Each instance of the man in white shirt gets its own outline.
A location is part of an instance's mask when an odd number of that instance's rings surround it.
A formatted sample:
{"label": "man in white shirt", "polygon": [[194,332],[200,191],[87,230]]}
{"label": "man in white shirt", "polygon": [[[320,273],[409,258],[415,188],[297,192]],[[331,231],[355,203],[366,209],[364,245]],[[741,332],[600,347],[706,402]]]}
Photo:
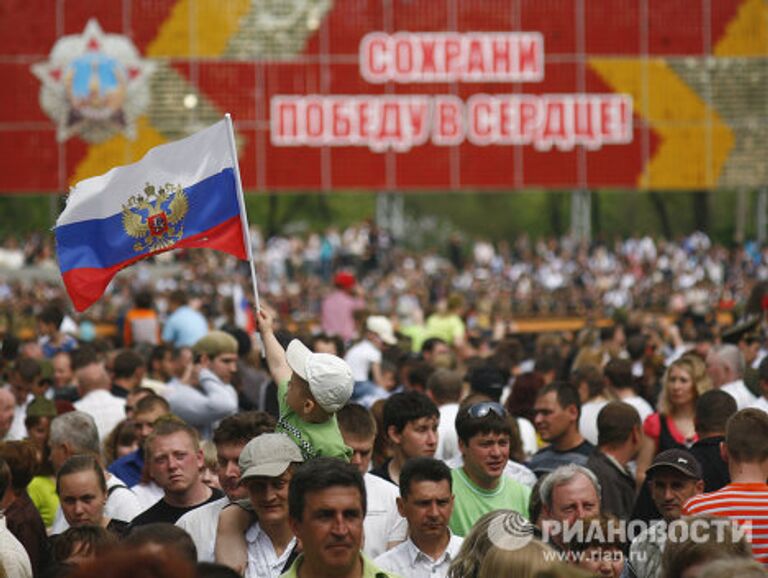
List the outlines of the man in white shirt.
{"label": "man in white shirt", "polygon": [[730,344],[725,344],[713,347],[706,358],[707,370],[714,387],[718,388],[730,394],[736,401],[739,410],[749,407],[756,402],[756,398],[749,390],[743,380],[745,365],[744,356],[737,346]]}
{"label": "man in white shirt", "polygon": [[246,488],[257,520],[246,532],[248,560],[244,578],[278,578],[290,563],[297,541],[290,527],[288,497],[290,483],[295,467],[304,461],[301,452],[285,433],[266,433],[250,441],[243,449],[239,459],[241,482]]}
{"label": "man in white shirt", "polygon": [[25,424],[27,406],[33,399],[33,388],[38,382],[41,376],[42,368],[37,360],[26,357],[19,358],[9,378],[11,392],[14,396],[15,400],[14,415],[10,430],[6,436],[6,440],[22,440],[27,438],[27,432]]}
{"label": "man in white shirt", "polygon": [[384,382],[381,370],[382,351],[386,345],[393,345],[397,343],[391,322],[384,316],[369,316],[366,321],[365,338],[350,348],[344,358],[351,370],[355,383],[352,400],[359,403],[362,399],[373,394],[382,386]]}
{"label": "man in white shirt", "polygon": [[363,476],[367,495],[367,512],[363,523],[365,536],[363,552],[373,558],[406,539],[407,525],[406,520],[398,513],[397,502],[399,494],[397,486],[369,472],[376,432],[376,424],[370,412],[359,404],[349,404],[337,412],[338,424],[345,444],[354,450],[350,462],[355,465]]}
{"label": "man in white shirt", "polygon": [[452,478],[451,470],[443,462],[430,458],[413,458],[406,463],[400,475],[400,496],[397,500],[398,510],[408,521],[408,540],[375,558],[375,564],[386,571],[411,578],[444,578],[450,565],[458,553],[464,539],[453,535],[447,525],[453,511]]}
{"label": "man in white shirt", "polygon": [[438,427],[438,443],[434,458],[447,461],[460,453],[458,447],[458,439],[455,428],[455,422],[459,407],[459,400],[461,396],[463,385],[461,373],[446,369],[438,369],[427,379],[427,391],[429,396],[438,407],[440,414],[440,419]]}
{"label": "man in white shirt", "polygon": [[227,504],[248,497],[247,488],[240,484],[241,473],[238,461],[243,449],[250,440],[260,435],[274,430],[274,419],[265,412],[255,411],[237,414],[224,419],[215,430],[213,440],[217,450],[217,473],[220,485],[226,496],[216,501],[198,508],[182,516],[175,524],[189,533],[196,545],[198,561],[205,562],[213,562],[218,519],[221,509]]}
{"label": "man in white shirt", "polygon": [[600,411],[608,402],[605,392],[606,383],[602,371],[594,365],[584,365],[571,372],[570,381],[577,389],[582,403],[578,427],[581,434],[587,441],[596,446],[598,442],[597,417]]}
{"label": "man in white shirt", "polygon": [[74,403],[75,409],[89,414],[94,420],[97,427],[99,439],[103,441],[120,421],[125,420],[125,400],[110,393],[111,383],[110,378],[103,364],[99,361],[94,360],[76,371],[76,376],[81,396],[80,400]]}

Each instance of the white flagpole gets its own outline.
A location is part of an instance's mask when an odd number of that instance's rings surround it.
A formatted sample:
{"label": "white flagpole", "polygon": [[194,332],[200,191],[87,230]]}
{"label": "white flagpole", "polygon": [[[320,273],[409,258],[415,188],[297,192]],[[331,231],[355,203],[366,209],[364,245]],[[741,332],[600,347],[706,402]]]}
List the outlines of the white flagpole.
{"label": "white flagpole", "polygon": [[239,168],[238,158],[234,134],[233,125],[230,114],[226,112],[225,117],[228,129],[228,133],[231,152],[234,168],[237,193],[245,245],[250,266],[251,278],[254,292],[256,312],[260,311],[260,305],[255,267],[252,253],[252,249],[249,234],[249,228]]}

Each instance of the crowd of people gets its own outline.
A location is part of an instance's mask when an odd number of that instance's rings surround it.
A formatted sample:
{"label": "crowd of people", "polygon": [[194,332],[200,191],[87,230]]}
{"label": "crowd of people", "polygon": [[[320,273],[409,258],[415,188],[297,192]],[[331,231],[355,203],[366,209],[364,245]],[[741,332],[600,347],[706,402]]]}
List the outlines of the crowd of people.
{"label": "crowd of people", "polygon": [[[55,283],[4,281],[0,297],[8,309],[0,359],[0,576],[170,576],[478,578],[501,576],[597,576],[659,578],[768,575],[768,526],[763,513],[768,505],[768,361],[764,337],[764,255],[747,246],[729,252],[698,233],[676,244],[643,239],[587,246],[561,241],[464,245],[454,237],[444,256],[399,251],[387,234],[367,224],[335,234],[263,240],[255,233],[262,303],[257,311],[242,290],[247,280],[236,261],[203,251],[160,257],[173,267],[162,277],[141,264],[114,281],[104,298],[84,316],[70,312]],[[580,330],[523,334],[515,329],[518,314],[579,314],[586,321]],[[739,323],[721,328],[716,308],[752,312]],[[596,317],[613,313],[610,324],[597,324]],[[94,330],[108,321],[113,331]]]}
{"label": "crowd of people", "polygon": [[[512,241],[469,240],[456,233],[441,245],[415,251],[396,241],[387,231],[367,222],[340,230],[331,228],[322,233],[264,238],[259,228],[251,228],[251,239],[261,295],[285,316],[298,323],[311,323],[319,318],[322,302],[337,271],[354,272],[374,309],[412,324],[429,315],[441,299],[455,293],[463,298],[469,326],[478,331],[492,331],[495,323],[515,317],[536,315],[609,317],[619,312],[640,310],[679,313],[690,309],[704,314],[714,307],[731,310],[756,284],[768,280],[768,253],[753,241],[727,248],[699,232],[673,242],[645,237],[578,243],[568,237],[533,240],[524,234]],[[139,265],[112,283],[105,298],[92,307],[85,318],[95,323],[119,322],[139,289],[150,289],[156,296],[156,309],[165,314],[168,293],[181,286],[198,299],[210,320],[226,315],[234,291],[233,281],[250,286],[249,270],[231,258],[211,251],[174,251],[154,258],[156,263],[173,268],[173,274],[156,275],[151,266]],[[0,249],[0,268],[12,272],[0,278],[0,312],[17,324],[30,321],[42,301],[66,298],[56,276],[56,263],[51,240],[37,234],[22,243],[8,238]],[[50,272],[50,279],[35,277],[21,281],[12,271],[32,265]]]}

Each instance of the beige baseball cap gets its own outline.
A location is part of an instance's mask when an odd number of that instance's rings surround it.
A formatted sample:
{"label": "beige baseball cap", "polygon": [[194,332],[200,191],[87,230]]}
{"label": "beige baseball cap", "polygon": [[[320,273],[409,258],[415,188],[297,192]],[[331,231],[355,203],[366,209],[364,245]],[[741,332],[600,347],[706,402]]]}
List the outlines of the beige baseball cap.
{"label": "beige baseball cap", "polygon": [[294,339],[289,343],[286,354],[288,364],[292,370],[309,384],[310,391],[321,408],[331,414],[336,412],[346,404],[352,395],[354,384],[354,380],[349,365],[339,357],[329,354],[312,352],[299,339]]}
{"label": "beige baseball cap", "polygon": [[238,352],[238,344],[236,339],[228,333],[216,330],[210,332],[195,343],[192,348],[193,352],[200,354],[205,354],[212,358],[224,353],[231,354]]}
{"label": "beige baseball cap", "polygon": [[298,447],[285,433],[263,433],[249,441],[243,449],[238,460],[241,473],[240,480],[258,476],[275,477],[282,475],[292,463],[305,461]]}

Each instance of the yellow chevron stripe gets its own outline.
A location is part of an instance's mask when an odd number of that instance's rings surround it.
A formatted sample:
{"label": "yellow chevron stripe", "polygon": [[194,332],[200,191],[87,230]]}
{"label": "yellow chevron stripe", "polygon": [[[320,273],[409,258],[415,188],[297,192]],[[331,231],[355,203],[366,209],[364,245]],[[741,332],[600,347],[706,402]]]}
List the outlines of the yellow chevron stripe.
{"label": "yellow chevron stripe", "polygon": [[[637,181],[638,187],[646,189],[685,189],[714,187],[717,183],[722,169],[734,142],[733,132],[720,118],[716,111],[706,105],[692,89],[661,59],[648,60],[645,69],[643,61],[636,59],[591,59],[588,64],[617,92],[629,94],[633,97],[635,114],[641,116],[662,139],[654,155],[649,161]],[[647,78],[647,90],[643,91],[643,84]]]}
{"label": "yellow chevron stripe", "polygon": [[140,117],[137,122],[137,138],[132,141],[122,135],[118,135],[102,143],[91,145],[88,150],[86,155],[79,164],[71,177],[70,184],[73,185],[83,179],[102,174],[106,172],[117,165],[129,164],[138,161],[150,149],[167,141],[150,123],[147,117]]}
{"label": "yellow chevron stripe", "polygon": [[147,57],[213,57],[221,55],[226,48],[229,40],[239,27],[241,18],[248,12],[251,6],[250,0],[179,0],[173,8],[169,16],[160,28],[156,37],[147,47]]}
{"label": "yellow chevron stripe", "polygon": [[734,56],[768,56],[768,5],[765,0],[745,0],[741,5],[736,16],[727,26],[724,35],[718,42],[714,48],[714,54],[719,57]]}

